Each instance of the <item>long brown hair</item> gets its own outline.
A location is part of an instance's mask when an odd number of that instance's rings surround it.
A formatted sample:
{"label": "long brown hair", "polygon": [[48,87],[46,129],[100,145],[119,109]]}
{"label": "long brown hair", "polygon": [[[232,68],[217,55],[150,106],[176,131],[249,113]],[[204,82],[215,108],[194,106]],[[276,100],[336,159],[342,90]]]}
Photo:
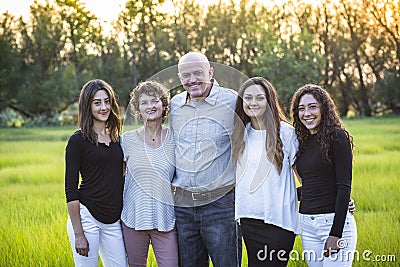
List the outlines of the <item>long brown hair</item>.
{"label": "long brown hair", "polygon": [[245,127],[251,120],[249,116],[245,114],[243,107],[243,99],[244,91],[249,87],[253,85],[259,85],[264,89],[268,105],[267,110],[263,118],[263,124],[267,127],[266,144],[267,157],[274,163],[280,173],[282,169],[283,155],[283,145],[280,136],[280,125],[281,121],[287,121],[278,101],[277,92],[271,83],[262,77],[253,77],[244,82],[241,86],[238,92],[238,97],[236,102],[234,124],[234,130],[232,136],[232,162],[234,166],[236,165],[238,160],[244,151],[245,143],[244,141]]}
{"label": "long brown hair", "polygon": [[121,129],[120,113],[115,94],[114,90],[111,85],[102,80],[98,79],[94,79],[89,81],[82,87],[79,100],[78,117],[78,125],[82,132],[84,138],[97,145],[98,143],[98,137],[93,128],[93,116],[91,110],[91,106],[93,98],[97,91],[101,90],[105,90],[109,96],[111,109],[109,117],[106,123],[106,128],[109,132],[112,141],[115,142],[119,140]]}
{"label": "long brown hair", "polygon": [[317,85],[311,84],[306,84],[298,89],[294,94],[292,98],[290,111],[293,122],[293,125],[299,141],[299,151],[297,152],[297,156],[301,155],[304,151],[311,133],[300,120],[299,115],[299,110],[298,110],[300,99],[307,94],[311,95],[316,99],[320,106],[321,118],[317,133],[316,132],[317,141],[320,145],[321,154],[330,162],[329,152],[332,142],[337,138],[335,132],[338,129],[343,130],[349,140],[352,150],[354,146],[353,142],[353,138],[345,128],[339,116],[334,102],[327,91]]}

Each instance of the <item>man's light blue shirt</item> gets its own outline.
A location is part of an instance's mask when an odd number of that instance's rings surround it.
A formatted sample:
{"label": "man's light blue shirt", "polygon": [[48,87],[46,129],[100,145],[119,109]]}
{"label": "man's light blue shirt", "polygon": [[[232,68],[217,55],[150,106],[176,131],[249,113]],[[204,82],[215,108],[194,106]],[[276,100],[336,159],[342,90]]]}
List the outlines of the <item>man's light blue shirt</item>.
{"label": "man's light blue shirt", "polygon": [[230,89],[222,87],[214,83],[212,88],[208,97],[199,101],[189,101],[188,94],[186,91],[175,96],[171,99],[169,123],[174,132],[176,147],[176,172],[172,184],[194,192],[203,192],[234,184],[235,178],[231,163],[231,136],[233,129],[233,122],[235,106],[237,98],[237,93]]}

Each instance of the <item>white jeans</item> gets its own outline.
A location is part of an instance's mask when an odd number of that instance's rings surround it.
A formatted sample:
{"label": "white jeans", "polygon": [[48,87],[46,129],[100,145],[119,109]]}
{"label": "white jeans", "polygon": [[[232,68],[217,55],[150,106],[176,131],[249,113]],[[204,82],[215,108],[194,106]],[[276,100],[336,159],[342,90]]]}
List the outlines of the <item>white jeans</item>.
{"label": "white jeans", "polygon": [[357,241],[357,231],[355,219],[351,213],[347,214],[341,239],[338,246],[342,248],[338,252],[328,257],[323,257],[323,250],[325,242],[329,235],[334,217],[334,213],[330,213],[328,214],[320,214],[312,215],[300,214],[302,243],[304,252],[303,255],[307,261],[309,267],[315,267],[340,266],[347,267],[352,265]]}
{"label": "white jeans", "polygon": [[76,267],[98,267],[98,257],[99,251],[102,262],[105,267],[127,267],[126,253],[122,233],[120,221],[110,224],[104,224],[95,219],[84,205],[80,204],[80,213],[83,230],[89,244],[89,250],[88,257],[85,257],[78,254],[75,249],[75,239],[72,224],[69,217],[67,224],[67,229],[72,249],[74,259]]}

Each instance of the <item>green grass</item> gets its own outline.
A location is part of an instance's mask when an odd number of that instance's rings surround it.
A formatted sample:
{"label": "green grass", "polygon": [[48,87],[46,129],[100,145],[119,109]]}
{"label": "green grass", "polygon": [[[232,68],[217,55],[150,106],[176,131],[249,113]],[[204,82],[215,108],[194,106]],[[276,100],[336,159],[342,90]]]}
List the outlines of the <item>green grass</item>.
{"label": "green grass", "polygon": [[[73,266],[73,262],[71,250],[66,232],[67,211],[64,192],[64,150],[68,138],[74,131],[75,127],[64,127],[52,128],[37,128],[0,129],[0,266]],[[355,200],[357,209],[355,216],[357,222],[358,234],[357,250],[360,258],[354,262],[353,266],[399,266],[400,256],[398,245],[400,244],[400,210],[397,206],[400,202],[400,117],[386,117],[384,118],[366,118],[344,120],[345,124],[353,136],[356,145],[354,157],[352,196]],[[376,262],[375,257],[387,257],[391,255],[396,256],[396,262]],[[301,254],[301,237],[296,237],[295,250]],[[305,261],[290,261],[288,266],[306,266]],[[154,254],[150,251],[149,266],[156,266]],[[247,266],[246,261],[246,254],[244,249],[243,266]],[[369,255],[371,261],[367,262],[362,256]]]}

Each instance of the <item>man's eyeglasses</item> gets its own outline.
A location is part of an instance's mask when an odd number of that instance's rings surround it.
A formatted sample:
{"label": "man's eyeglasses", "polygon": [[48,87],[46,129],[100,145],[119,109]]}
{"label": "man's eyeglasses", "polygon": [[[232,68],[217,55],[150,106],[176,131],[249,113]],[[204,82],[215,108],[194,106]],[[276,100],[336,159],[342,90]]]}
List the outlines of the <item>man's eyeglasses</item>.
{"label": "man's eyeglasses", "polygon": [[191,77],[191,75],[195,76],[196,77],[202,76],[204,75],[204,71],[202,70],[197,70],[199,71],[187,72],[182,73],[179,75],[183,78],[187,78]]}

